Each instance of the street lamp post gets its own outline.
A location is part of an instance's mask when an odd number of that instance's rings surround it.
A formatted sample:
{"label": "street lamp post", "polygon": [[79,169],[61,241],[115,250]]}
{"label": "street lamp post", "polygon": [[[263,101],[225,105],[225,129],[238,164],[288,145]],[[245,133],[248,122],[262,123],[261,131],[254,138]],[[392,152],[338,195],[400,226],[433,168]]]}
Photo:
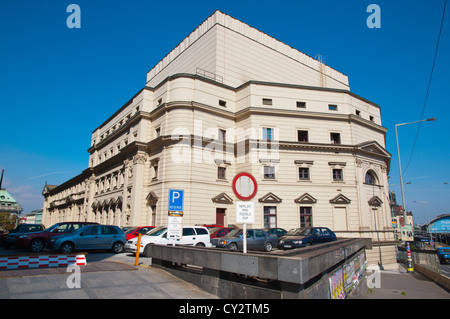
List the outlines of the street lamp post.
{"label": "street lamp post", "polygon": [[397,124],[395,125],[396,139],[397,145],[398,161],[399,165],[400,181],[402,200],[403,212],[404,221],[404,225],[406,225],[407,224],[406,207],[403,184],[403,179],[402,172],[400,155],[399,144],[397,128],[398,126],[402,126],[406,125],[413,124],[425,121],[436,121],[436,117],[431,118],[412,122]]}

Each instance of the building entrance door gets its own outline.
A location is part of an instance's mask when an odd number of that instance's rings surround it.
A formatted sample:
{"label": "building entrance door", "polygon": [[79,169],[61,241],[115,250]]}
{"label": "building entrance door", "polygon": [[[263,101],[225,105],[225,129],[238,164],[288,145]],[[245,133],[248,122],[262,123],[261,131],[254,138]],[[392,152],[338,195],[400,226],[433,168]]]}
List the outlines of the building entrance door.
{"label": "building entrance door", "polygon": [[347,230],[347,218],[346,207],[334,207],[333,212],[333,218],[334,226],[333,230],[338,231],[343,231]]}
{"label": "building entrance door", "polygon": [[216,224],[220,225],[224,225],[224,218],[226,210],[225,208],[216,208]]}

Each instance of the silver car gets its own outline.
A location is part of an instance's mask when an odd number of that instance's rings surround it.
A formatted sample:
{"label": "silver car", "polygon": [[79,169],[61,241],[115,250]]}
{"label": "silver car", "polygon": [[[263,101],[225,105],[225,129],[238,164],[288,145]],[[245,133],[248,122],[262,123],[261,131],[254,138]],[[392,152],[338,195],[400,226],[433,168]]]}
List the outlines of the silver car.
{"label": "silver car", "polygon": [[[277,246],[277,236],[268,234],[267,232],[261,229],[247,229],[247,248],[250,250],[261,250],[270,251]],[[227,248],[231,250],[238,250],[243,249],[243,229],[236,229],[231,231],[228,235],[219,239],[216,247],[221,248]]]}
{"label": "silver car", "polygon": [[48,242],[48,247],[53,250],[57,250],[63,253],[71,253],[76,250],[105,249],[110,249],[115,253],[123,252],[126,241],[126,235],[119,227],[110,225],[88,225],[79,229],[72,233],[53,237]]}

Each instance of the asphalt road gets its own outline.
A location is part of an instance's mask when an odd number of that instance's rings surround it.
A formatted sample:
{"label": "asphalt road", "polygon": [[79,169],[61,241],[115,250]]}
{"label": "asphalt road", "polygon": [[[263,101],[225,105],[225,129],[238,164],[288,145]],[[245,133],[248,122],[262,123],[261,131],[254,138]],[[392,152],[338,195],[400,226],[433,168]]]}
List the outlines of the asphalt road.
{"label": "asphalt road", "polygon": [[441,274],[445,276],[450,278],[450,264],[442,264],[440,265],[441,269]]}

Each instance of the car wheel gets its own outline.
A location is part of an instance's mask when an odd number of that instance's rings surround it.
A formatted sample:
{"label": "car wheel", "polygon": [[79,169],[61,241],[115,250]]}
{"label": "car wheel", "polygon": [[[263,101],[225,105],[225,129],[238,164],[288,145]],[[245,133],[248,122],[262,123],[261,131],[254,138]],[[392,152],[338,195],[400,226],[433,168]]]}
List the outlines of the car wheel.
{"label": "car wheel", "polygon": [[198,243],[194,246],[199,247],[205,247],[205,244],[201,242]]}
{"label": "car wheel", "polygon": [[147,244],[144,249],[144,252],[143,253],[145,257],[151,257],[150,254],[149,250],[150,248],[149,246],[152,244]]}
{"label": "car wheel", "polygon": [[230,250],[237,250],[238,248],[237,244],[233,242],[233,243],[230,244],[229,247]]}
{"label": "car wheel", "polygon": [[264,250],[268,252],[270,252],[273,248],[273,244],[270,242],[266,242],[264,246]]}
{"label": "car wheel", "polygon": [[307,243],[306,242],[305,247],[310,247],[313,245],[311,243]]}
{"label": "car wheel", "polygon": [[119,253],[123,252],[124,248],[124,246],[122,242],[118,241],[113,244],[112,249],[113,253]]}
{"label": "car wheel", "polygon": [[60,248],[60,252],[63,253],[72,253],[75,249],[74,244],[71,242],[65,242],[61,244]]}
{"label": "car wheel", "polygon": [[30,246],[32,251],[35,252],[41,252],[44,248],[44,240],[42,239],[36,239],[31,242],[31,246]]}

